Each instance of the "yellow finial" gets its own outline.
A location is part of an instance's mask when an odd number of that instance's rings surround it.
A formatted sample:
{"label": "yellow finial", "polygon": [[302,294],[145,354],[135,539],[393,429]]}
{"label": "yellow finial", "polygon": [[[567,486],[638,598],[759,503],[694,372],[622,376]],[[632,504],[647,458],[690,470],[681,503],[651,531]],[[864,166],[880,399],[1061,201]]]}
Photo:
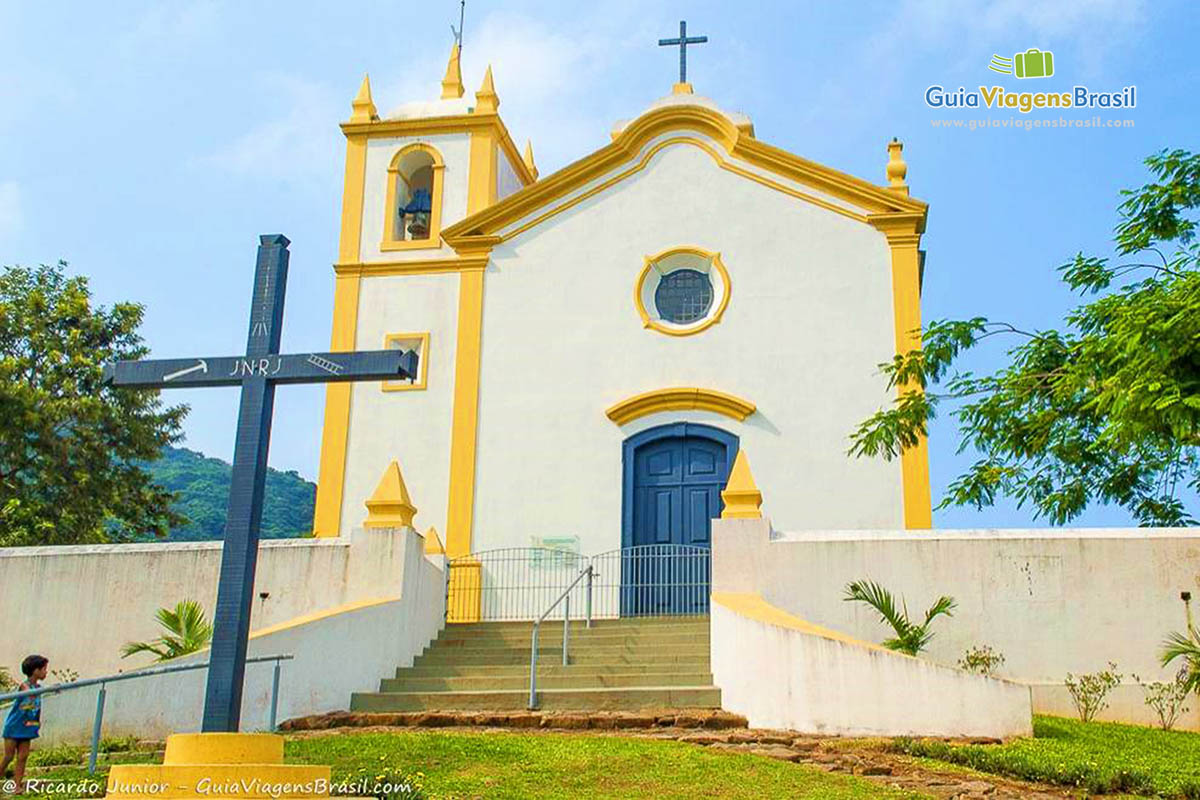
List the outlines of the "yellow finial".
{"label": "yellow finial", "polygon": [[761,519],[762,495],[755,483],[744,450],[739,450],[724,491],[720,494],[725,506],[721,514],[721,519]]}
{"label": "yellow finial", "polygon": [[357,95],[352,102],[352,109],[351,122],[368,122],[378,119],[376,107],[372,99],[369,75],[365,74]]}
{"label": "yellow finial", "polygon": [[462,80],[460,61],[460,46],[456,43],[452,48],[445,75],[442,81],[442,99],[454,99],[461,98],[465,92]]}
{"label": "yellow finial", "polygon": [[445,551],[439,535],[435,527],[431,526],[425,534],[425,538],[424,555],[444,555]]}
{"label": "yellow finial", "polygon": [[690,82],[678,82],[673,85],[672,92],[674,94],[693,94],[693,88]]}
{"label": "yellow finial", "polygon": [[413,505],[401,474],[398,462],[393,460],[386,469],[372,496],[365,503],[369,514],[364,524],[364,528],[387,528],[412,527],[413,518],[417,510]]}
{"label": "yellow finial", "polygon": [[533,150],[531,140],[527,139],[527,141],[523,156],[523,161],[535,180],[537,179],[539,173],[535,163]]}
{"label": "yellow finial", "polygon": [[902,156],[903,145],[896,137],[888,145],[889,160],[886,169],[886,175],[890,184],[888,188],[892,191],[907,195],[909,191],[906,183],[907,165]]}
{"label": "yellow finial", "polygon": [[476,99],[476,104],[475,109],[476,113],[495,113],[498,109],[500,102],[495,90],[493,79],[491,66],[489,65],[486,70],[482,85],[475,95]]}

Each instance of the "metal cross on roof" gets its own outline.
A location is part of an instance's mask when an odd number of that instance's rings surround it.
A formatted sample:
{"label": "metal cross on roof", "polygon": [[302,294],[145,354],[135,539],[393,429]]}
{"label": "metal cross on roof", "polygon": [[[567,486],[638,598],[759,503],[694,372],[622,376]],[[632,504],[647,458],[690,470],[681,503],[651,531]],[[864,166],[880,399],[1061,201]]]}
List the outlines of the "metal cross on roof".
{"label": "metal cross on roof", "polygon": [[118,361],[105,367],[105,382],[115,387],[147,389],[241,386],[241,396],[211,648],[202,729],[206,732],[236,732],[239,726],[243,684],[264,494],[275,385],[284,384],[401,379],[412,379],[416,374],[418,355],[412,350],[279,354],[290,243],[283,235],[260,236],[246,353],[240,356],[131,361]]}
{"label": "metal cross on roof", "polygon": [[681,20],[679,37],[674,39],[660,39],[658,43],[661,46],[679,46],[679,56],[680,72],[679,83],[687,83],[686,72],[686,47],[690,44],[696,44],[707,43],[707,36],[689,37],[686,34],[686,21]]}

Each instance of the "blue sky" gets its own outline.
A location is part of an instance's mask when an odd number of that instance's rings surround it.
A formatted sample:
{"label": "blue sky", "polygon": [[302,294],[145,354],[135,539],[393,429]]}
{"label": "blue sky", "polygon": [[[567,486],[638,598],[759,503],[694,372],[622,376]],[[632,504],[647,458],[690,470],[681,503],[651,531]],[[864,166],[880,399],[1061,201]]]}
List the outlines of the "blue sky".
{"label": "blue sky", "polygon": [[[688,74],[697,91],[753,117],[758,138],[817,161],[881,183],[889,137],[903,139],[913,194],[931,204],[923,308],[926,319],[983,315],[1035,328],[1054,326],[1075,300],[1058,282],[1054,268],[1078,250],[1108,255],[1119,189],[1144,182],[1143,157],[1164,147],[1197,148],[1197,13],[1189,3],[1117,1],[804,3],[702,2],[509,3],[468,1],[463,62],[469,91],[478,85],[487,62],[493,65],[502,114],[518,143],[531,137],[543,176],[606,143],[612,121],[633,115],[669,90],[677,71],[677,51],[654,46],[686,17],[691,35],[709,35],[710,43],[690,50]],[[0,3],[0,264],[70,261],[72,269],[89,275],[98,301],[135,300],[148,306],[143,334],[157,356],[236,353],[244,344],[254,247],[259,233],[282,232],[293,241],[284,341],[287,351],[328,347],[344,144],[338,127],[366,70],[380,109],[436,96],[459,3],[188,2],[159,3]],[[934,111],[922,99],[930,85],[1063,91],[1078,83],[1106,91],[1137,85],[1137,109],[1099,112],[1103,118],[1133,119],[1135,127],[1085,130],[935,129],[934,119],[1019,117],[1015,112]],[[286,387],[277,396],[271,464],[315,478],[323,402],[321,389]],[[169,398],[191,404],[186,445],[230,459],[238,394],[232,389],[172,393]],[[991,54],[1010,55],[1032,47],[1054,51],[1057,75],[1044,81],[1023,81],[986,70]],[[932,429],[931,460],[935,496],[970,458],[956,455],[954,422],[946,418]],[[962,508],[936,513],[939,528],[1030,525],[1031,513],[1004,505],[981,512]],[[1099,508],[1079,520],[1086,525],[1126,524],[1121,510]],[[1002,349],[976,353],[967,366],[980,370],[1000,364]]]}

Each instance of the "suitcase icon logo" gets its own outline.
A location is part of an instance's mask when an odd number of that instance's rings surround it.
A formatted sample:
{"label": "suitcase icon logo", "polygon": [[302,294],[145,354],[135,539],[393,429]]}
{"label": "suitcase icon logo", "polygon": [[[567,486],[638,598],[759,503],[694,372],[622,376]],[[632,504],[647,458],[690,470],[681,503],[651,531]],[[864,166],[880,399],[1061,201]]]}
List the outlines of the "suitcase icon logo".
{"label": "suitcase icon logo", "polygon": [[993,55],[989,65],[989,69],[998,73],[1015,75],[1019,79],[1051,77],[1054,73],[1054,66],[1053,55],[1051,51],[1043,51],[1036,48],[1031,48],[1023,53],[1017,53],[1011,58]]}

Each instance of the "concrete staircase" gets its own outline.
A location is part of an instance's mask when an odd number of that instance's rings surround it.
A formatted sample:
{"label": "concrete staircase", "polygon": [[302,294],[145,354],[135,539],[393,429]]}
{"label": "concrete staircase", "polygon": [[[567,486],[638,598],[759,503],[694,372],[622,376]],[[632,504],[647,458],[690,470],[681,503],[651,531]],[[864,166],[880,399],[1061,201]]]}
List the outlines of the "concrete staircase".
{"label": "concrete staircase", "polygon": [[[582,622],[572,624],[569,642],[570,665],[561,665],[563,623],[543,623],[539,637],[538,708],[545,711],[582,711],[702,708],[720,708],[720,690],[711,683],[708,617],[650,617],[597,620],[589,630]],[[394,678],[382,679],[380,691],[352,695],[350,710],[368,712],[436,711],[509,711],[527,708],[532,622],[494,622],[447,625],[437,640],[415,659],[414,667],[398,668]]]}

